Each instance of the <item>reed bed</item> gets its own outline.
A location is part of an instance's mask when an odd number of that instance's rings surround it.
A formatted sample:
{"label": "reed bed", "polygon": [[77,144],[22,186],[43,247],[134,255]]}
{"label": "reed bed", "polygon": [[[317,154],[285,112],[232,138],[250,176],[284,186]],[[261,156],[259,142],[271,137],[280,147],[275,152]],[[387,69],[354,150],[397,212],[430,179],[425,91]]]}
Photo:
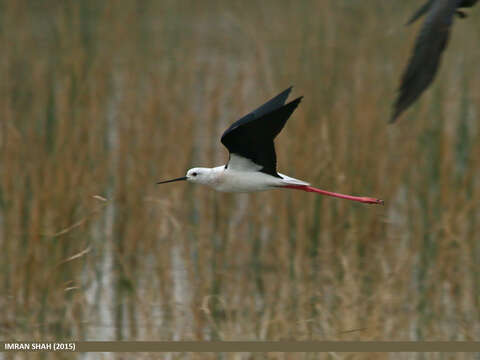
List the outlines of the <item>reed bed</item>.
{"label": "reed bed", "polygon": [[[474,7],[468,19],[456,22],[436,83],[396,125],[386,125],[397,85],[420,24],[407,28],[402,25],[418,4],[414,1],[359,2],[346,0],[233,2],[217,1],[11,1],[1,3],[0,154],[0,335],[1,339],[155,340],[480,340],[480,227],[480,135],[478,122],[480,107],[480,12]],[[384,198],[386,207],[365,206],[295,191],[276,191],[252,194],[224,194],[188,184],[155,185],[155,181],[180,176],[191,166],[215,166],[225,163],[228,154],[218,141],[223,130],[233,121],[293,83],[293,96],[306,96],[277,140],[279,170],[330,190]],[[346,359],[469,358],[466,354],[432,354],[330,354],[325,357]],[[220,358],[317,358],[316,354],[223,354]],[[170,354],[170,358],[215,358],[214,354]]]}

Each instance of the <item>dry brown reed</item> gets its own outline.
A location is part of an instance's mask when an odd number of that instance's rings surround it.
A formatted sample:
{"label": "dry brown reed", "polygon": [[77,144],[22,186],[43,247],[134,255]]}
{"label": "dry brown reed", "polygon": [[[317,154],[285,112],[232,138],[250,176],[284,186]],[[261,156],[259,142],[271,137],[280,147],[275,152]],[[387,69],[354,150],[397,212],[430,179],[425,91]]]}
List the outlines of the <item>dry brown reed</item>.
{"label": "dry brown reed", "polygon": [[[480,248],[479,237],[480,135],[478,121],[480,106],[480,12],[474,8],[466,21],[457,21],[436,83],[395,126],[386,125],[395,90],[419,26],[402,26],[417,4],[413,1],[211,1],[9,1],[2,2],[1,18],[0,227],[1,339],[263,340],[478,340],[480,336]],[[250,195],[222,194],[188,184],[154,185],[159,180],[182,175],[192,165],[217,166],[227,159],[218,137],[229,123],[293,83],[294,95],[306,96],[277,141],[279,170],[327,189],[384,198],[386,207],[364,206],[305,193],[278,191]],[[257,354],[252,358],[314,358],[314,354]],[[385,359],[388,354],[364,354],[358,358]],[[426,358],[461,358],[457,355],[429,354]],[[350,359],[354,355],[330,354],[331,359]],[[389,355],[393,358],[411,358],[412,354]]]}

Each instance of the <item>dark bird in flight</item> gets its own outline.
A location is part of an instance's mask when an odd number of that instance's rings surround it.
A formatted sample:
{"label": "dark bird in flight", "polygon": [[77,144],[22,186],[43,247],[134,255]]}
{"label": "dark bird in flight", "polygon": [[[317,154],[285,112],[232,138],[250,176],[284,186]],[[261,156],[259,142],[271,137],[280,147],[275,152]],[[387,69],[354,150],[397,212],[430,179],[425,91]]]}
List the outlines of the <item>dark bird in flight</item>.
{"label": "dark bird in flight", "polygon": [[429,0],[418,9],[408,22],[407,25],[411,24],[423,15],[427,15],[419,34],[416,39],[414,48],[407,67],[402,76],[401,83],[390,121],[391,123],[395,121],[403,111],[413,104],[432,82],[437,72],[442,54],[448,42],[451,26],[455,15],[465,19],[466,15],[460,8],[472,7],[479,0]]}

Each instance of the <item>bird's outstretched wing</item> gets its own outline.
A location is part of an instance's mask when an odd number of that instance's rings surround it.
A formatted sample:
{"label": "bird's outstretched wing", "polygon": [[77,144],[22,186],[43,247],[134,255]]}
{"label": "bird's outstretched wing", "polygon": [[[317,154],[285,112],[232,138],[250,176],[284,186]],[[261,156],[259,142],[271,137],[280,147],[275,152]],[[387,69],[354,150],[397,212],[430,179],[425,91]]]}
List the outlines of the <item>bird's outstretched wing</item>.
{"label": "bird's outstretched wing", "polygon": [[[284,104],[292,88],[289,88],[252,112],[232,124],[223,134],[221,140],[222,144],[230,151],[230,157],[233,154],[251,161],[261,167],[260,171],[276,177],[280,177],[276,171],[276,156],[274,146],[274,139],[281,131],[290,116],[301,101],[300,97],[284,105]],[[229,168],[230,160],[226,167]]]}
{"label": "bird's outstretched wing", "polygon": [[437,72],[440,62],[441,56],[447,44],[454,15],[460,1],[450,0],[436,0],[431,4],[426,4],[413,16],[411,21],[415,20],[427,10],[423,10],[427,5],[430,8],[420,32],[416,40],[414,48],[407,67],[403,74],[399,91],[390,122],[394,122],[400,114],[410,106],[424,91],[432,82]]}

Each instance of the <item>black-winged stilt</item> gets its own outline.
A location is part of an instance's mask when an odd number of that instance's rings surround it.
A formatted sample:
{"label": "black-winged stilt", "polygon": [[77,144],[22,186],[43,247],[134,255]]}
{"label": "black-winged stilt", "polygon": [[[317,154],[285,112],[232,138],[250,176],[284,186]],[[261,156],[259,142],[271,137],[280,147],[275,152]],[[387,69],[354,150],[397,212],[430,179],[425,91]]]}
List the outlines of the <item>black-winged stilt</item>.
{"label": "black-winged stilt", "polygon": [[417,37],[414,48],[407,67],[402,76],[401,83],[398,96],[396,100],[390,122],[394,122],[400,115],[404,111],[415,102],[418,97],[425,91],[432,82],[438,70],[442,52],[443,52],[447,44],[450,32],[451,25],[455,14],[462,18],[466,17],[466,14],[457,8],[472,7],[479,0],[428,0],[411,18],[407,24],[411,24],[419,18],[427,13],[426,18],[422,27],[420,33]]}
{"label": "black-winged stilt", "polygon": [[274,139],[280,132],[288,119],[300,102],[302,96],[286,104],[284,104],[291,90],[290,87],[252,112],[232,124],[224,133],[221,138],[221,142],[229,149],[229,159],[228,164],[212,168],[203,168],[199,167],[188,170],[186,176],[170,180],[158,182],[160,184],[184,180],[209,186],[218,191],[227,192],[251,192],[282,188],[287,188],[319,193],[324,195],[371,204],[383,204],[382,200],[366,197],[351,196],[327,191],[311,187],[309,183],[276,172],[276,156],[274,146]]}

